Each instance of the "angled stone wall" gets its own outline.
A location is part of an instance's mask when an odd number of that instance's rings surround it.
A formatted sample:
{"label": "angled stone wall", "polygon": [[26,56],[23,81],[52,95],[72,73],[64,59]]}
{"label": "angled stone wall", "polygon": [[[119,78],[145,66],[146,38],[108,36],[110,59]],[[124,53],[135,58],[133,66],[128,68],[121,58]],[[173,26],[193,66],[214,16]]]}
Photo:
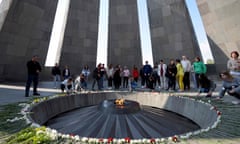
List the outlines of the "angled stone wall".
{"label": "angled stone wall", "polygon": [[99,6],[100,1],[98,0],[71,0],[66,28],[64,38],[60,61],[61,66],[68,65],[74,75],[77,74],[81,73],[81,71],[84,65],[87,64],[90,66],[91,70],[96,66],[97,49],[98,29]]}
{"label": "angled stone wall", "polygon": [[149,13],[149,17],[151,34],[152,46],[153,56],[154,62],[159,62],[160,59],[164,59],[167,64],[169,61],[171,59],[181,58],[182,55],[186,55],[191,61],[196,55],[200,56],[199,49],[196,40],[191,21],[185,4],[184,0],[147,0]]}
{"label": "angled stone wall", "polygon": [[131,69],[134,64],[140,66],[142,63],[141,48],[140,43],[140,39],[137,9],[137,1],[135,0],[110,0],[109,8],[109,25],[108,46],[108,63],[112,63],[114,66],[118,64],[127,66]]}
{"label": "angled stone wall", "polygon": [[216,63],[216,67],[217,71],[221,71],[226,69],[227,67],[227,61],[230,57],[230,55],[231,51],[235,50],[239,52],[240,52],[240,20],[239,16],[240,10],[240,1],[238,0],[197,0],[197,2],[199,9],[205,28],[211,48]]}
{"label": "angled stone wall", "polygon": [[38,54],[40,58],[41,63],[44,64],[48,48],[49,41],[57,4],[57,0],[44,0],[38,1],[34,0],[30,1],[26,0],[13,0],[12,4],[9,10],[4,23],[2,29],[0,33],[0,69],[0,79],[15,80],[13,81],[21,80],[25,80],[27,75],[26,64],[27,61],[30,60],[33,55]]}

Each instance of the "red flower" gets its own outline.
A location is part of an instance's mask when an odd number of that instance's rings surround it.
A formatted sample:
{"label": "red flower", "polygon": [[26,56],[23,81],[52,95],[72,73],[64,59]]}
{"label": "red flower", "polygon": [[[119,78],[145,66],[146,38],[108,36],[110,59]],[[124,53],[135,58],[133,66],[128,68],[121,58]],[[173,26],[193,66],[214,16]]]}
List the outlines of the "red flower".
{"label": "red flower", "polygon": [[126,137],[125,140],[127,143],[130,143],[130,138],[128,137]]}
{"label": "red flower", "polygon": [[178,138],[175,136],[173,136],[172,139],[173,142],[178,142]]}
{"label": "red flower", "polygon": [[155,144],[156,143],[154,138],[153,137],[150,141],[150,143]]}
{"label": "red flower", "polygon": [[217,115],[220,116],[221,114],[221,112],[219,111],[217,111]]}
{"label": "red flower", "polygon": [[113,140],[113,138],[111,137],[109,138],[108,139],[108,143],[111,143]]}

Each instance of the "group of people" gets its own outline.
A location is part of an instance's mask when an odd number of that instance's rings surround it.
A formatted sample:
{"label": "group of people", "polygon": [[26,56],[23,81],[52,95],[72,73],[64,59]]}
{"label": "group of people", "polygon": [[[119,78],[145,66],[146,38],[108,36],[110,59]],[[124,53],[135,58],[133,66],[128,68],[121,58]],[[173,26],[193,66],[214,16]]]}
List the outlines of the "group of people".
{"label": "group of people", "polygon": [[[87,89],[87,85],[90,73],[92,74],[93,78],[92,89],[93,91],[95,88],[95,84],[97,83],[98,90],[104,89],[104,80],[107,79],[107,84],[108,89],[112,89],[127,88],[133,90],[138,86],[138,82],[141,78],[141,87],[144,88],[155,89],[156,87],[167,90],[172,91],[176,91],[178,86],[178,91],[190,90],[190,79],[191,75],[194,86],[194,88],[199,90],[198,95],[202,93],[207,93],[206,97],[211,97],[212,93],[215,89],[216,85],[213,81],[208,78],[206,74],[207,70],[206,66],[199,57],[195,57],[194,61],[191,65],[190,59],[189,61],[186,56],[182,56],[182,59],[170,60],[169,64],[165,64],[163,60],[160,60],[159,63],[155,63],[153,67],[146,61],[144,65],[139,69],[134,65],[130,71],[127,66],[121,67],[121,65],[116,65],[115,67],[110,63],[106,68],[103,64],[99,63],[92,73],[91,73],[88,66],[85,65],[80,74],[74,79],[71,75],[70,70],[67,65],[61,72],[61,70],[58,63],[56,63],[51,72],[54,80],[54,87],[56,88],[60,85],[61,90],[69,92],[69,91]],[[231,59],[228,60],[227,65],[227,70],[219,74],[219,75],[223,82],[222,88],[220,92],[218,98],[222,98],[226,92],[230,95],[240,98],[240,62],[239,55],[237,51],[233,51],[231,54]],[[38,61],[38,56],[33,56],[31,60],[27,62],[28,78],[26,83],[25,96],[28,97],[31,84],[33,81],[33,95],[40,95],[37,91],[38,80],[39,72],[41,72],[41,66]]]}

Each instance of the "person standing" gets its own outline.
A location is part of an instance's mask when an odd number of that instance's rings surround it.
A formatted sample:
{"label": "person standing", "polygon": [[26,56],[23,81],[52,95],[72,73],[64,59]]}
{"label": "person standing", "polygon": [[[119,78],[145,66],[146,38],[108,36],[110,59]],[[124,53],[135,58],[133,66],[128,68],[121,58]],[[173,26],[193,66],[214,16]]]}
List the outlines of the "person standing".
{"label": "person standing", "polygon": [[108,88],[111,89],[112,89],[113,83],[113,79],[114,69],[112,64],[109,64],[108,69],[107,67],[106,72],[108,83]]}
{"label": "person standing", "polygon": [[165,90],[174,91],[175,91],[176,87],[176,80],[177,68],[175,64],[175,62],[172,58],[170,61],[170,63],[167,67],[166,75],[168,78],[168,88]]}
{"label": "person standing", "polygon": [[144,86],[146,82],[146,86],[148,87],[149,81],[149,77],[150,77],[152,73],[152,69],[151,65],[148,64],[148,61],[145,61],[145,65],[143,67],[144,81]]}
{"label": "person standing", "polygon": [[82,73],[85,78],[86,82],[88,81],[90,73],[90,70],[88,65],[85,65],[83,68],[81,73]]}
{"label": "person standing", "polygon": [[184,85],[183,80],[184,76],[184,72],[180,59],[176,59],[176,64],[177,70],[176,79],[178,83],[179,88],[179,92],[185,91],[184,90]]}
{"label": "person standing", "polygon": [[38,61],[38,56],[36,55],[34,55],[31,60],[27,62],[27,68],[28,74],[25,90],[25,97],[29,97],[29,92],[32,81],[33,83],[33,95],[40,95],[37,91],[38,82],[39,80],[39,74],[41,71],[42,70],[41,67],[40,63]]}
{"label": "person standing", "polygon": [[132,74],[133,78],[136,83],[138,82],[139,74],[139,73],[138,69],[136,65],[134,65],[132,70]]}
{"label": "person standing", "polygon": [[55,63],[55,66],[53,67],[51,72],[53,77],[54,87],[55,88],[57,88],[57,85],[58,87],[61,80],[61,71],[58,63]]}
{"label": "person standing", "polygon": [[126,67],[128,66],[124,66],[123,73],[122,71],[123,77],[123,88],[128,88],[128,83],[130,82],[128,82],[130,74],[130,72],[128,68]]}
{"label": "person standing", "polygon": [[145,82],[144,77],[143,66],[145,65],[142,65],[139,71],[139,72],[141,79],[141,87],[144,88]]}
{"label": "person standing", "polygon": [[190,77],[191,67],[191,63],[187,58],[186,56],[182,56],[182,58],[181,62],[184,72],[183,82],[184,84],[184,90],[190,90]]}
{"label": "person standing", "polygon": [[165,89],[167,88],[167,79],[165,75],[167,70],[167,66],[161,58],[159,65],[158,66],[158,73],[160,81],[161,86],[160,87],[160,88]]}
{"label": "person standing", "polygon": [[202,74],[206,74],[207,69],[205,64],[201,61],[199,57],[197,57],[196,56],[195,61],[193,64],[193,69],[195,73],[196,82],[197,86],[196,88],[198,89],[199,87],[199,75]]}
{"label": "person standing", "polygon": [[70,77],[70,70],[68,66],[66,65],[65,64],[65,68],[64,68],[62,73],[63,79],[66,79]]}
{"label": "person standing", "polygon": [[160,85],[160,78],[158,74],[158,63],[156,62],[153,68],[153,71],[151,75],[153,79],[154,87],[154,88],[157,87],[157,83],[158,84],[158,88],[160,88],[161,83]]}
{"label": "person standing", "polygon": [[120,65],[117,65],[115,68],[113,78],[114,85],[116,90],[118,90],[120,88],[121,82],[121,69]]}
{"label": "person standing", "polygon": [[231,75],[235,77],[240,77],[240,64],[239,53],[236,51],[232,51],[230,55],[231,56],[231,60],[230,58],[227,63],[227,67],[230,72]]}

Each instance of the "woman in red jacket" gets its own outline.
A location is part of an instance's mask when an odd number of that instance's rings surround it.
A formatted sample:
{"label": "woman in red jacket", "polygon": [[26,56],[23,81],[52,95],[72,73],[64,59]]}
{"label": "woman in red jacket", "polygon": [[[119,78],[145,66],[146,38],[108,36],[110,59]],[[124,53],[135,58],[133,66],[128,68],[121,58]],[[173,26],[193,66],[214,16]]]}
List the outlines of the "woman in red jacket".
{"label": "woman in red jacket", "polygon": [[134,79],[134,81],[138,82],[139,74],[138,68],[134,65],[133,67],[132,74],[132,75]]}

